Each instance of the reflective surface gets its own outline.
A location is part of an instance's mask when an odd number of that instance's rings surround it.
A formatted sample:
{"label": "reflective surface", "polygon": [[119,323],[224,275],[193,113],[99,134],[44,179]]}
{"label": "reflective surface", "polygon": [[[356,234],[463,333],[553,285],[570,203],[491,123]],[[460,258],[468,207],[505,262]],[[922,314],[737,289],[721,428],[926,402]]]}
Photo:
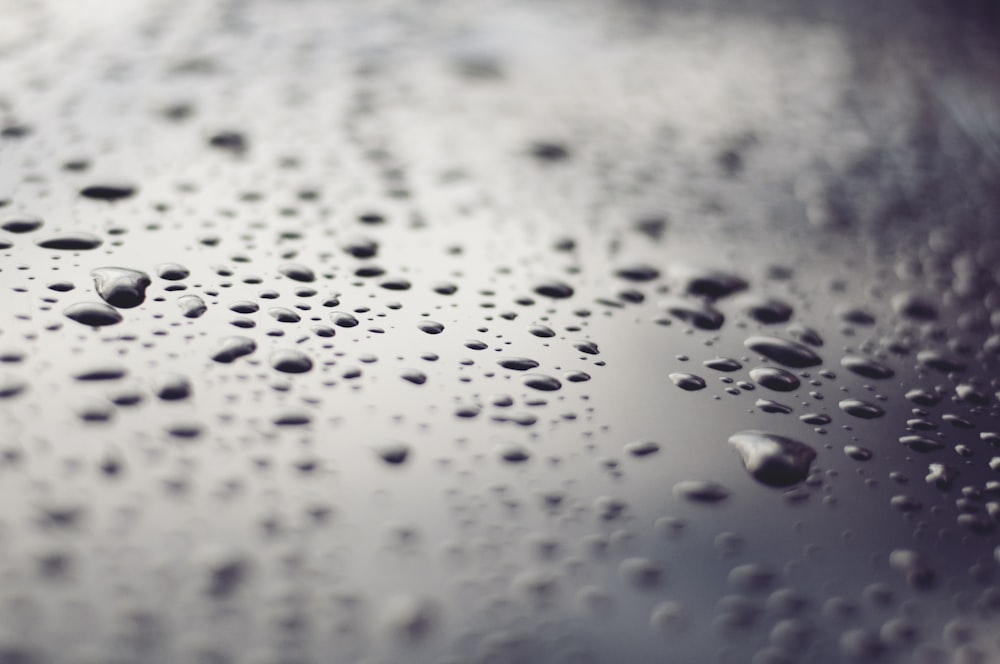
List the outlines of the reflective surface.
{"label": "reflective surface", "polygon": [[1000,306],[995,233],[1000,185],[997,10],[984,3],[807,9],[774,2],[750,9],[679,2],[254,2],[7,2],[0,26],[0,399],[0,662],[841,662],[990,662],[998,658],[1000,459],[997,407]]}

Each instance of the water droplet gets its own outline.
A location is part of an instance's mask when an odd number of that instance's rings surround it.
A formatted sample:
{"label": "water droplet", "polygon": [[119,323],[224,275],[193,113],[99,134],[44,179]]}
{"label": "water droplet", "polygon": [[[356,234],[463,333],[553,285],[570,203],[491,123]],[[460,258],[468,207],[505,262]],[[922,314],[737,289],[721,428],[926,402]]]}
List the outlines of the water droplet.
{"label": "water droplet", "polygon": [[721,328],[725,320],[724,315],[706,302],[702,301],[688,300],[680,298],[668,298],[660,301],[660,306],[672,316],[699,329],[706,330],[716,330]]}
{"label": "water droplet", "polygon": [[915,452],[924,453],[933,452],[944,448],[946,443],[923,436],[917,435],[907,435],[899,437],[899,442]]}
{"label": "water droplet", "polygon": [[114,202],[128,198],[136,194],[137,188],[129,184],[117,183],[104,183],[89,186],[82,189],[79,193],[84,197],[97,200],[101,200],[109,202]]}
{"label": "water droplet", "polygon": [[717,357],[703,362],[703,365],[711,369],[724,372],[732,372],[737,371],[742,368],[742,364],[738,361],[734,359]]}
{"label": "water droplet", "polygon": [[381,459],[386,463],[392,465],[400,465],[407,461],[410,455],[411,451],[410,447],[404,443],[395,442],[384,444],[376,448],[376,452]]}
{"label": "water droplet", "polygon": [[822,359],[806,346],[797,342],[789,341],[774,337],[754,336],[747,339],[743,344],[749,349],[780,364],[793,368],[804,368],[822,364]]}
{"label": "water droplet", "polygon": [[884,409],[874,404],[858,399],[846,399],[839,402],[839,407],[847,414],[863,419],[873,419],[882,417],[885,413]]}
{"label": "water droplet", "polygon": [[497,362],[500,366],[510,370],[523,371],[529,370],[538,367],[539,363],[529,358],[519,357],[511,357],[501,359]]}
{"label": "water droplet", "polygon": [[0,229],[9,232],[19,234],[32,232],[42,227],[43,222],[40,218],[28,215],[18,215],[20,216],[10,217],[0,221]]}
{"label": "water droplet", "polygon": [[939,351],[933,350],[922,350],[917,355],[917,361],[920,366],[938,371],[944,373],[961,372],[965,370],[966,364]]}
{"label": "water droplet", "polygon": [[784,404],[768,399],[756,399],[755,406],[762,411],[768,413],[789,414],[793,412],[793,408]]}
{"label": "water droplet", "polygon": [[28,383],[24,380],[15,376],[8,375],[0,376],[0,399],[5,399],[12,398],[24,392],[28,388]]}
{"label": "water droplet", "polygon": [[92,270],[91,275],[94,279],[97,292],[108,303],[118,308],[134,308],[144,302],[146,289],[151,283],[149,276],[144,272],[125,268],[107,267]]}
{"label": "water droplet", "polygon": [[783,369],[775,367],[758,367],[751,370],[749,373],[751,379],[758,384],[768,389],[781,392],[788,392],[796,390],[800,385],[800,380],[793,374]]}
{"label": "water droplet", "polygon": [[873,379],[886,379],[892,377],[895,373],[893,369],[872,359],[854,355],[847,355],[842,358],[841,363],[842,366],[852,372],[863,377]]}
{"label": "water droplet", "polygon": [[550,338],[555,336],[555,332],[547,326],[540,324],[536,324],[529,327],[529,332],[536,337],[545,338]]}
{"label": "water droplet", "polygon": [[642,457],[651,455],[657,453],[660,449],[660,445],[654,441],[646,440],[639,440],[628,443],[624,446],[625,452],[636,457]]}
{"label": "water droplet", "polygon": [[187,318],[197,318],[201,316],[207,311],[207,307],[204,301],[200,296],[192,294],[187,294],[178,298],[177,303],[182,312],[182,315]]}
{"label": "water droplet", "polygon": [[687,269],[684,290],[691,295],[702,296],[712,299],[719,299],[745,289],[748,285],[747,281],[735,274],[712,270]]}
{"label": "water droplet", "polygon": [[351,328],[360,324],[357,318],[351,314],[346,312],[331,312],[330,317],[332,323],[338,327],[347,328]]}
{"label": "water droplet", "polygon": [[85,232],[71,232],[51,237],[37,242],[37,245],[43,248],[56,250],[75,251],[91,250],[100,247],[103,242],[99,237]]}
{"label": "water droplet", "polygon": [[678,372],[669,374],[670,380],[679,388],[686,391],[695,391],[703,389],[707,386],[704,379],[694,374]]}
{"label": "water droplet", "polygon": [[659,269],[646,264],[636,264],[623,267],[615,271],[616,276],[623,279],[634,282],[647,282],[657,279],[660,275]]}
{"label": "water droplet", "polygon": [[186,279],[190,275],[190,271],[185,267],[176,263],[164,263],[157,266],[156,271],[159,278],[169,281],[178,281]]}
{"label": "water droplet", "polygon": [[303,265],[295,263],[286,263],[279,267],[278,272],[292,280],[300,282],[311,282],[315,281],[315,274],[311,269]]}
{"label": "water droplet", "polygon": [[744,311],[752,318],[762,324],[775,324],[788,321],[793,313],[793,308],[787,303],[774,297],[752,296],[744,296],[741,303]]}
{"label": "water droplet", "polygon": [[731,436],[728,441],[740,454],[747,472],[758,481],[771,487],[785,487],[793,485],[804,480],[808,474],[810,465],[816,456],[816,452],[809,446],[794,439],[757,430],[745,430]]}
{"label": "water droplet", "polygon": [[569,285],[563,282],[555,280],[552,280],[541,283],[533,289],[537,294],[556,299],[563,299],[571,297],[574,293],[574,289]]}
{"label": "water droplet", "polygon": [[630,586],[640,589],[654,589],[662,585],[665,575],[665,568],[657,562],[646,558],[627,558],[619,564],[619,572]]}
{"label": "water droplet", "polygon": [[283,307],[273,307],[268,310],[269,315],[277,321],[283,323],[295,323],[301,321],[301,316],[293,310]]}
{"label": "water droplet", "polygon": [[86,382],[95,381],[108,381],[121,379],[127,374],[127,370],[123,367],[118,365],[109,364],[91,367],[75,373],[73,377],[77,380]]}
{"label": "water droplet", "polygon": [[77,303],[64,310],[64,315],[73,320],[85,325],[96,327],[112,325],[119,323],[123,320],[122,315],[112,307],[104,303]]}
{"label": "water droplet", "polygon": [[230,363],[241,357],[251,354],[256,350],[257,346],[255,341],[247,337],[239,336],[231,336],[223,339],[218,350],[212,355],[212,359],[217,362],[224,363]]}
{"label": "water droplet", "polygon": [[531,456],[530,450],[523,446],[514,443],[504,445],[498,448],[498,456],[504,461],[508,463],[518,464],[528,461]]}
{"label": "water droplet", "polygon": [[157,381],[154,392],[158,398],[168,401],[179,400],[188,398],[191,394],[192,390],[190,382],[185,376],[178,374],[169,374],[162,377]]}
{"label": "water droplet", "polygon": [[277,370],[286,373],[304,373],[310,371],[313,366],[312,360],[304,353],[300,351],[292,349],[284,349],[276,351],[272,354],[270,359],[272,367]]}
{"label": "water droplet", "polygon": [[928,299],[922,296],[912,292],[901,292],[892,297],[891,303],[892,307],[898,314],[911,319],[921,321],[929,321],[937,319],[938,315],[938,311],[932,302]]}
{"label": "water droplet", "polygon": [[427,334],[434,335],[442,333],[445,328],[443,324],[429,320],[418,321],[417,328]]}
{"label": "water droplet", "polygon": [[728,498],[730,494],[729,490],[720,484],[714,482],[703,480],[687,480],[676,483],[673,488],[674,495],[679,498],[695,502],[710,504],[718,503]]}
{"label": "water droplet", "polygon": [[555,391],[561,389],[561,383],[557,378],[542,374],[530,374],[524,377],[524,385],[540,391]]}
{"label": "water droplet", "polygon": [[871,460],[873,457],[872,451],[864,447],[853,445],[848,445],[843,448],[845,453],[850,459],[863,462]]}
{"label": "water droplet", "polygon": [[426,374],[418,370],[412,369],[402,371],[401,377],[405,380],[416,385],[423,385],[427,380]]}

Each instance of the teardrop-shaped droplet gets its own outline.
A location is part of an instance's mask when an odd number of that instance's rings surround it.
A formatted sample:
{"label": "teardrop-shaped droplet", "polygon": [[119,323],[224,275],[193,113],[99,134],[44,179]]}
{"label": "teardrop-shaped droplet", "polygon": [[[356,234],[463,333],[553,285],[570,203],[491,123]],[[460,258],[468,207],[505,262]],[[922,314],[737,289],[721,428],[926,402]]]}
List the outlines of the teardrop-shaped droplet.
{"label": "teardrop-shaped droplet", "polygon": [[106,267],[92,270],[91,275],[94,279],[97,292],[108,303],[118,308],[132,308],[138,306],[144,302],[146,289],[151,282],[149,277],[145,272],[124,268]]}
{"label": "teardrop-shaped droplet", "polygon": [[177,299],[177,303],[182,312],[182,315],[187,318],[197,318],[201,316],[207,311],[207,307],[204,301],[200,296],[192,294],[186,294]]}
{"label": "teardrop-shaped droplet", "polygon": [[251,338],[240,336],[231,336],[223,339],[219,349],[212,355],[212,359],[221,363],[230,363],[241,357],[251,354],[256,350],[257,346],[255,341]]}
{"label": "teardrop-shaped droplet", "polygon": [[816,457],[816,452],[809,446],[794,439],[757,430],[745,430],[731,436],[728,441],[740,454],[747,472],[762,484],[774,487],[785,487],[793,485],[805,479],[808,473],[810,465]]}

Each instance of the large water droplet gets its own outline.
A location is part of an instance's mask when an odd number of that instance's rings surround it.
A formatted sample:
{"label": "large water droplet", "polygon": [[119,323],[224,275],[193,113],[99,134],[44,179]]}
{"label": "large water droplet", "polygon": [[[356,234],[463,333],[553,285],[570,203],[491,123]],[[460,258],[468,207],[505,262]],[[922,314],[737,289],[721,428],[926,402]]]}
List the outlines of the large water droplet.
{"label": "large water droplet", "polygon": [[884,379],[892,377],[895,373],[893,369],[874,360],[860,356],[852,355],[847,355],[842,358],[841,363],[842,366],[852,372],[863,377],[874,379]]}
{"label": "large water droplet", "polygon": [[304,373],[310,371],[313,366],[312,360],[303,352],[293,349],[279,350],[272,354],[270,359],[273,368],[284,373]]}
{"label": "large water droplet", "polygon": [[753,369],[749,372],[750,378],[758,384],[764,387],[775,391],[784,392],[788,392],[793,391],[800,386],[800,380],[793,374],[783,369],[775,367],[758,367]]}
{"label": "large water droplet", "polygon": [[37,242],[38,246],[48,249],[71,251],[90,250],[100,247],[103,241],[98,236],[83,232],[72,232],[63,234],[42,240]]}
{"label": "large water droplet", "polygon": [[256,350],[257,346],[255,341],[251,338],[240,336],[231,336],[223,339],[218,350],[212,355],[212,359],[221,363],[230,363],[241,357],[251,354]]}
{"label": "large water droplet", "polygon": [[885,410],[874,404],[858,399],[846,399],[839,402],[839,407],[848,414],[863,419],[873,419],[881,417],[885,414]]}
{"label": "large water droplet", "polygon": [[822,363],[822,359],[808,347],[800,343],[774,337],[752,336],[745,341],[744,345],[749,349],[771,360],[792,368],[804,368],[818,365]]}
{"label": "large water droplet", "polygon": [[64,310],[64,315],[73,320],[85,325],[96,327],[112,325],[119,323],[123,320],[122,315],[112,307],[104,303],[78,303],[70,306]]}
{"label": "large water droplet", "polygon": [[149,276],[141,271],[124,268],[108,267],[93,269],[91,275],[94,279],[97,292],[108,303],[119,308],[132,308],[138,306],[144,302],[146,289],[151,282]]}
{"label": "large water droplet", "polygon": [[741,455],[746,470],[758,481],[769,486],[778,487],[787,487],[806,479],[810,465],[816,456],[816,452],[809,446],[794,439],[757,430],[745,430],[731,436],[728,441]]}

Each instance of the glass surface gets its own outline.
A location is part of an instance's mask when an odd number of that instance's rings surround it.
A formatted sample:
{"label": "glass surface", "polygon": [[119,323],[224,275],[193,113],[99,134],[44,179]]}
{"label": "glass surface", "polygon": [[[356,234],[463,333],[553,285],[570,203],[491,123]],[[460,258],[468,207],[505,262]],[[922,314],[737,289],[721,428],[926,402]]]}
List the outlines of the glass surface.
{"label": "glass surface", "polygon": [[393,1],[0,1],[0,663],[162,664],[752,662],[992,662],[1000,660],[1000,431],[997,403],[1000,386],[1000,9],[994,2],[750,3],[637,0]]}

